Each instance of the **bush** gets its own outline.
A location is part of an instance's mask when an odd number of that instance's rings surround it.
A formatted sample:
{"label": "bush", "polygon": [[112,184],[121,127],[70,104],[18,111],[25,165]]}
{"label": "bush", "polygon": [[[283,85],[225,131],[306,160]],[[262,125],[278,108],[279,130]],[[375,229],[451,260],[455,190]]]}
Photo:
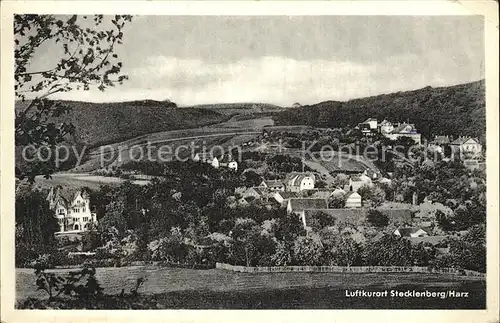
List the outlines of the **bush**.
{"label": "bush", "polygon": [[367,217],[368,222],[373,226],[381,228],[387,226],[389,222],[388,216],[374,209],[370,209],[368,212]]}

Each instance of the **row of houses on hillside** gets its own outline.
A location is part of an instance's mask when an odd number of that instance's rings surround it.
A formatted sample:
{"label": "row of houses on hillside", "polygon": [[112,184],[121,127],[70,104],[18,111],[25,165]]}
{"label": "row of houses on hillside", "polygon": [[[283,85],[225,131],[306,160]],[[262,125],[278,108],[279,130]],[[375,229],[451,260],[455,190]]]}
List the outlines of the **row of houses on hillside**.
{"label": "row of houses on hillside", "polygon": [[421,135],[418,131],[414,124],[408,123],[394,123],[390,121],[385,119],[379,123],[376,118],[368,118],[357,126],[365,136],[371,136],[378,132],[384,136],[392,140],[396,140],[402,137],[408,137],[413,139],[416,144],[421,144]]}
{"label": "row of houses on hillside", "polygon": [[284,180],[264,180],[258,187],[272,191],[278,191],[285,192],[283,191],[294,192],[300,192],[308,190],[312,190],[315,188],[316,178],[315,174],[311,173],[294,172],[287,174]]}
{"label": "row of houses on hillside", "polygon": [[391,184],[391,180],[381,176],[381,175],[369,169],[358,175],[351,175],[347,184],[341,187],[323,188],[315,188],[316,179],[316,175],[312,173],[303,173],[295,172],[288,174],[284,180],[263,180],[259,186],[247,188],[241,188],[236,192],[244,198],[273,200],[282,206],[285,207],[290,199],[307,198],[328,200],[336,196],[342,196],[346,202],[344,207],[351,208],[362,207],[362,199],[358,192],[361,187],[366,186],[370,187],[377,183]]}
{"label": "row of houses on hillside", "polygon": [[428,143],[428,146],[433,148],[440,152],[440,153],[444,153],[444,147],[449,146],[452,154],[459,155],[459,156],[463,155],[478,156],[482,153],[482,146],[478,139],[470,137],[464,136],[460,136],[454,140],[447,135],[445,136],[435,136],[433,140]]}
{"label": "row of houses on hillside", "polygon": [[[421,135],[413,123],[394,123],[385,119],[380,124],[376,118],[368,118],[357,126],[365,136],[371,136],[378,132],[387,138],[394,140],[403,137],[408,137],[413,139],[416,144],[422,144]],[[445,146],[449,146],[453,154],[461,156],[467,155],[472,157],[479,156],[482,151],[482,146],[480,142],[477,138],[462,136],[453,139],[448,136],[435,136],[435,138],[429,142],[429,146],[436,148],[443,154]]]}
{"label": "row of houses on hillside", "polygon": [[[264,180],[259,186],[260,188],[275,192],[302,192],[316,189],[316,175],[313,173],[292,172],[292,173],[287,174],[284,180]],[[350,175],[348,186],[341,188],[347,191],[357,192],[359,188],[365,185],[371,186],[375,182],[387,184],[391,184],[391,180],[382,176],[371,169],[366,169],[365,171],[359,174]]]}
{"label": "row of houses on hillside", "polygon": [[235,170],[238,170],[238,162],[229,154],[219,156],[215,156],[211,153],[207,152],[201,152],[194,155],[192,159],[193,161],[207,163],[211,165],[215,168],[223,167]]}
{"label": "row of houses on hillside", "polygon": [[55,234],[59,234],[67,232],[74,233],[87,231],[91,228],[91,224],[97,225],[97,220],[96,213],[90,211],[90,196],[88,191],[82,189],[74,191],[68,190],[63,190],[62,186],[57,186],[51,188],[46,199],[49,203],[49,208],[55,212],[55,216],[59,229]]}

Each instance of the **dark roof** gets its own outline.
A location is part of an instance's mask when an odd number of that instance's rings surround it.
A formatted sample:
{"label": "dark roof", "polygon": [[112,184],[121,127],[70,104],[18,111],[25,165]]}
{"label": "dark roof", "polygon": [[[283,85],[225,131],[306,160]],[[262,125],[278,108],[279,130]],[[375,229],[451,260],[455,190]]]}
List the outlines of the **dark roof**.
{"label": "dark roof", "polygon": [[436,136],[432,143],[439,144],[449,144],[450,142],[450,140],[448,136]]}
{"label": "dark roof", "polygon": [[252,187],[252,189],[256,191],[258,194],[262,196],[266,194],[264,192],[261,188],[257,187]]}
{"label": "dark roof", "polygon": [[[352,208],[330,209],[324,208],[322,209],[305,209],[306,224],[309,223],[311,217],[313,217],[315,213],[322,212],[331,216],[335,217],[335,223],[345,223],[357,225],[363,223],[365,220],[369,209],[364,208],[350,209]],[[411,211],[404,209],[393,209],[389,210],[383,209],[378,210],[388,216],[389,222],[395,224],[400,225],[407,222],[411,222]]]}
{"label": "dark roof", "polygon": [[58,201],[66,207],[71,203],[72,203],[75,198],[77,194],[81,193],[83,198],[89,198],[89,192],[84,189],[85,188],[79,189],[69,189],[60,186],[51,188],[47,197],[47,200],[53,199],[53,205],[55,205]]}
{"label": "dark roof", "polygon": [[409,209],[379,209],[379,211],[386,215],[389,219],[390,222],[399,223],[403,223],[407,222],[407,223],[411,222],[412,218],[412,214],[413,212]]}
{"label": "dark roof", "polygon": [[284,185],[282,181],[278,180],[264,180],[264,183],[269,187],[283,187]]}
{"label": "dark roof", "polygon": [[312,197],[321,198],[325,198],[325,199],[330,197],[332,193],[332,191],[331,190],[323,189],[316,189],[318,190],[314,190],[311,196]]}
{"label": "dark roof", "polygon": [[293,192],[284,191],[280,191],[280,192],[275,193],[278,194],[284,199],[294,198],[298,198],[300,196],[297,193]]}
{"label": "dark roof", "polygon": [[328,206],[327,202],[325,199],[303,198],[290,198],[289,202],[293,211],[302,211],[306,209],[326,209]]}

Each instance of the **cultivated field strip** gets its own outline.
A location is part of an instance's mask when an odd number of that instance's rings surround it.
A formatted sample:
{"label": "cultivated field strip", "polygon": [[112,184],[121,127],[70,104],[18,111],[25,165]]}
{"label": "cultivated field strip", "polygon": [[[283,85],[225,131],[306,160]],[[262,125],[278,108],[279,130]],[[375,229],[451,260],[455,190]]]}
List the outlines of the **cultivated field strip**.
{"label": "cultivated field strip", "polygon": [[[292,273],[238,273],[215,269],[205,270],[137,266],[135,267],[109,268],[98,268],[96,276],[106,293],[119,293],[123,287],[126,292],[133,287],[137,278],[144,277],[146,281],[139,291],[146,294],[154,294],[178,291],[194,291],[198,290],[221,291],[238,291],[268,289],[275,290],[300,287],[315,288],[363,288],[367,286],[376,284],[386,288],[391,288],[403,284],[411,284],[419,288],[424,289],[430,286],[434,288],[457,288],[466,281],[480,281],[485,279],[474,277],[459,277],[451,275],[435,274],[407,273],[309,273],[302,272]],[[16,299],[28,297],[45,297],[42,292],[36,291],[34,270],[30,269],[16,269]],[[56,270],[63,275],[70,270]]]}

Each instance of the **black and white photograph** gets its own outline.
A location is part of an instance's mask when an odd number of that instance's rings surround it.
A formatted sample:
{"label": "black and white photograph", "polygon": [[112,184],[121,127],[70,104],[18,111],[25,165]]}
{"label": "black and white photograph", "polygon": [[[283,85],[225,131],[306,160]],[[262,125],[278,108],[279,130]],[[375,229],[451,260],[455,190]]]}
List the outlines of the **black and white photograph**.
{"label": "black and white photograph", "polygon": [[13,198],[2,218],[9,217],[13,227],[2,226],[2,235],[11,230],[14,296],[10,294],[15,310],[201,310],[206,309],[413,310],[492,310],[487,305],[487,281],[495,264],[487,260],[491,238],[498,242],[498,228],[488,231],[491,216],[498,218],[498,198],[490,195],[490,182],[499,180],[488,157],[498,153],[498,138],[487,137],[487,89],[486,26],[490,22],[484,14],[431,15],[267,14],[170,14],[166,11],[136,14],[115,6],[117,14],[92,12],[62,13],[13,12],[1,30],[11,30],[13,71],[11,120],[2,130],[2,158],[9,154],[4,143],[12,138],[12,169],[2,166],[2,186]]}

